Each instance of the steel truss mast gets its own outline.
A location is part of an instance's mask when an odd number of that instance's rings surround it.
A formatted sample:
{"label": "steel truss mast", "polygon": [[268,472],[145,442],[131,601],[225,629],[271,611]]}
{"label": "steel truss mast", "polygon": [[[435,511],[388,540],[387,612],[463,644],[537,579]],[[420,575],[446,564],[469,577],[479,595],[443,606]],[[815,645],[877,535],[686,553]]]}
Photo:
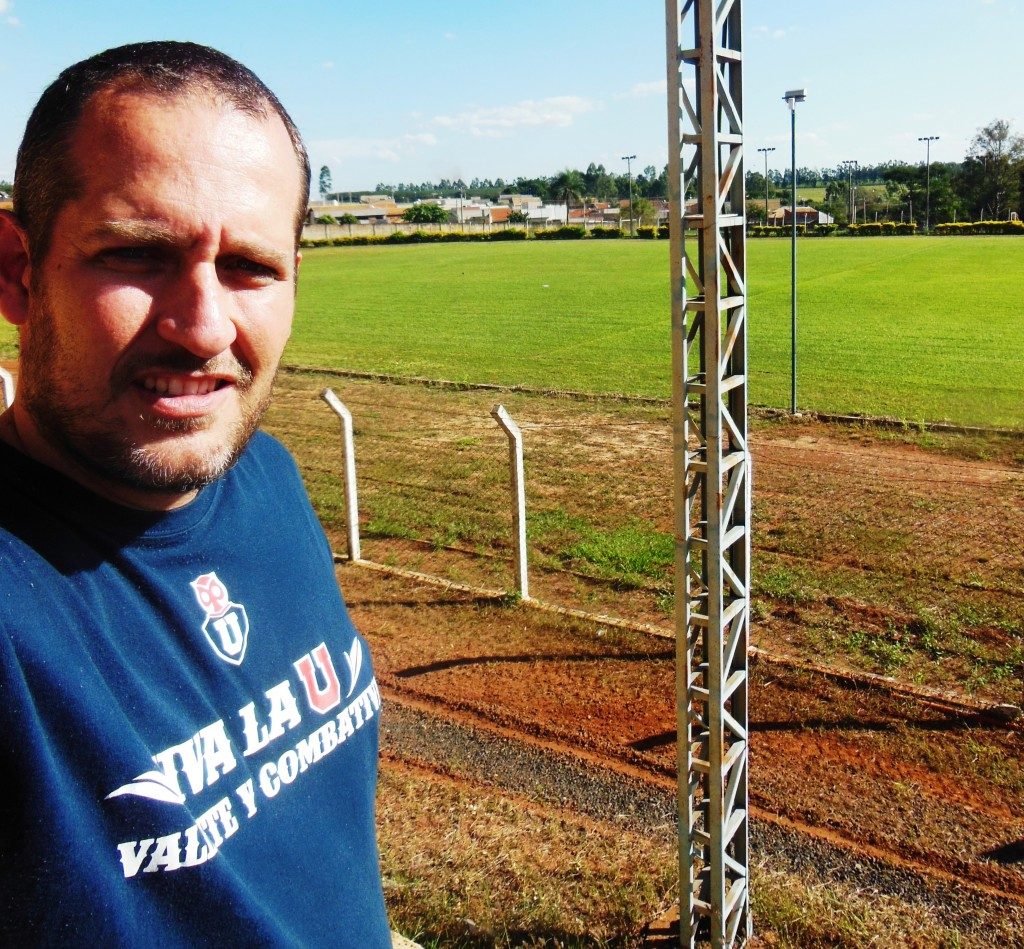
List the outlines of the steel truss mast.
{"label": "steel truss mast", "polygon": [[746,248],[743,162],[741,0],[666,0],[672,317],[674,484],[676,551],[677,706],[679,793],[680,942],[685,946],[706,940],[716,947],[745,943],[750,935],[748,797],[748,649],[750,570],[750,462],[747,426]]}

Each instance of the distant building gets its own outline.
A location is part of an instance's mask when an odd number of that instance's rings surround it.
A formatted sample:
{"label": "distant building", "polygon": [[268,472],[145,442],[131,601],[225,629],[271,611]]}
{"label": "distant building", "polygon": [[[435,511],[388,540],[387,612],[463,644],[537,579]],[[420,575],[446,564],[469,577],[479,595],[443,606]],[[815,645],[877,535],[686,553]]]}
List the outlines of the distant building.
{"label": "distant building", "polygon": [[[796,225],[830,224],[834,223],[833,217],[824,212],[812,207],[797,205],[796,210]],[[783,206],[771,212],[769,216],[769,224],[776,226],[791,226],[793,221],[792,209],[787,206]]]}
{"label": "distant building", "polygon": [[536,196],[522,194],[506,193],[499,195],[498,203],[506,206],[515,210],[524,210],[528,208],[540,208],[543,204],[542,199]]}

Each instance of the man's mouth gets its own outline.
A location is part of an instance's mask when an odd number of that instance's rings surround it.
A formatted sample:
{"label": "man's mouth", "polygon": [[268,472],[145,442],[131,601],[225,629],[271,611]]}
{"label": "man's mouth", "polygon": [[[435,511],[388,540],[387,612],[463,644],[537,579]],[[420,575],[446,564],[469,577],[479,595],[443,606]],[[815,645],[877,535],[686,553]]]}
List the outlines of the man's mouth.
{"label": "man's mouth", "polygon": [[172,397],[183,396],[203,396],[230,384],[228,379],[206,376],[202,377],[171,375],[146,375],[140,380],[141,388],[159,395],[167,395]]}

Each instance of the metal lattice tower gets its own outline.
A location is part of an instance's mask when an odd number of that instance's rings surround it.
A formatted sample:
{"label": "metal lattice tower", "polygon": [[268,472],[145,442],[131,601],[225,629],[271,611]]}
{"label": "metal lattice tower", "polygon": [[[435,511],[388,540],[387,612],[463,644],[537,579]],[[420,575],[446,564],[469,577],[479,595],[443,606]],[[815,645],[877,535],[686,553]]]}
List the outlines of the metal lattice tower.
{"label": "metal lattice tower", "polygon": [[673,420],[676,559],[677,709],[679,790],[680,943],[687,946],[706,939],[715,947],[745,943],[750,935],[748,797],[748,668],[750,524],[750,461],[747,439],[746,249],[743,162],[741,0],[666,0],[672,308]]}

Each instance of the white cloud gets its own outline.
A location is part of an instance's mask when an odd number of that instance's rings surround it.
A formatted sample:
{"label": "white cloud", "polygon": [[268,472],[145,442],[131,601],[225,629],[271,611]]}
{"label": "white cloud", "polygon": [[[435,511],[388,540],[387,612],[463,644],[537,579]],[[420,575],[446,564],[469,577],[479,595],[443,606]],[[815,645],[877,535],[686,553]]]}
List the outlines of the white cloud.
{"label": "white cloud", "polygon": [[335,65],[334,61],[326,61],[322,63],[321,68],[326,71],[334,70]]}
{"label": "white cloud", "polygon": [[431,133],[407,134],[389,138],[369,138],[361,139],[353,138],[317,140],[308,143],[309,150],[317,154],[329,155],[333,162],[342,162],[347,159],[372,159],[391,163],[395,163],[426,148],[434,147],[437,143],[437,137]]}
{"label": "white cloud", "polygon": [[6,14],[11,7],[10,0],[0,0],[0,14]]}
{"label": "white cloud", "polygon": [[452,115],[438,115],[431,120],[432,124],[442,128],[466,131],[477,137],[496,138],[504,137],[516,128],[545,126],[570,127],[578,116],[594,111],[600,105],[593,100],[575,96],[561,96],[535,100],[523,100],[513,105],[472,109]]}
{"label": "white cloud", "polygon": [[636,83],[626,92],[616,94],[614,98],[618,100],[636,98],[644,98],[653,95],[664,95],[667,87],[665,79],[655,81]]}
{"label": "white cloud", "polygon": [[456,40],[456,33],[450,32],[444,32],[443,37],[445,40],[450,42]]}
{"label": "white cloud", "polygon": [[20,19],[11,13],[13,6],[12,0],[0,0],[0,16],[3,16],[4,22],[11,27],[19,27],[21,23]]}
{"label": "white cloud", "polygon": [[785,38],[788,34],[789,31],[781,28],[770,28],[766,26],[758,26],[753,30],[757,33],[763,36],[778,40]]}

